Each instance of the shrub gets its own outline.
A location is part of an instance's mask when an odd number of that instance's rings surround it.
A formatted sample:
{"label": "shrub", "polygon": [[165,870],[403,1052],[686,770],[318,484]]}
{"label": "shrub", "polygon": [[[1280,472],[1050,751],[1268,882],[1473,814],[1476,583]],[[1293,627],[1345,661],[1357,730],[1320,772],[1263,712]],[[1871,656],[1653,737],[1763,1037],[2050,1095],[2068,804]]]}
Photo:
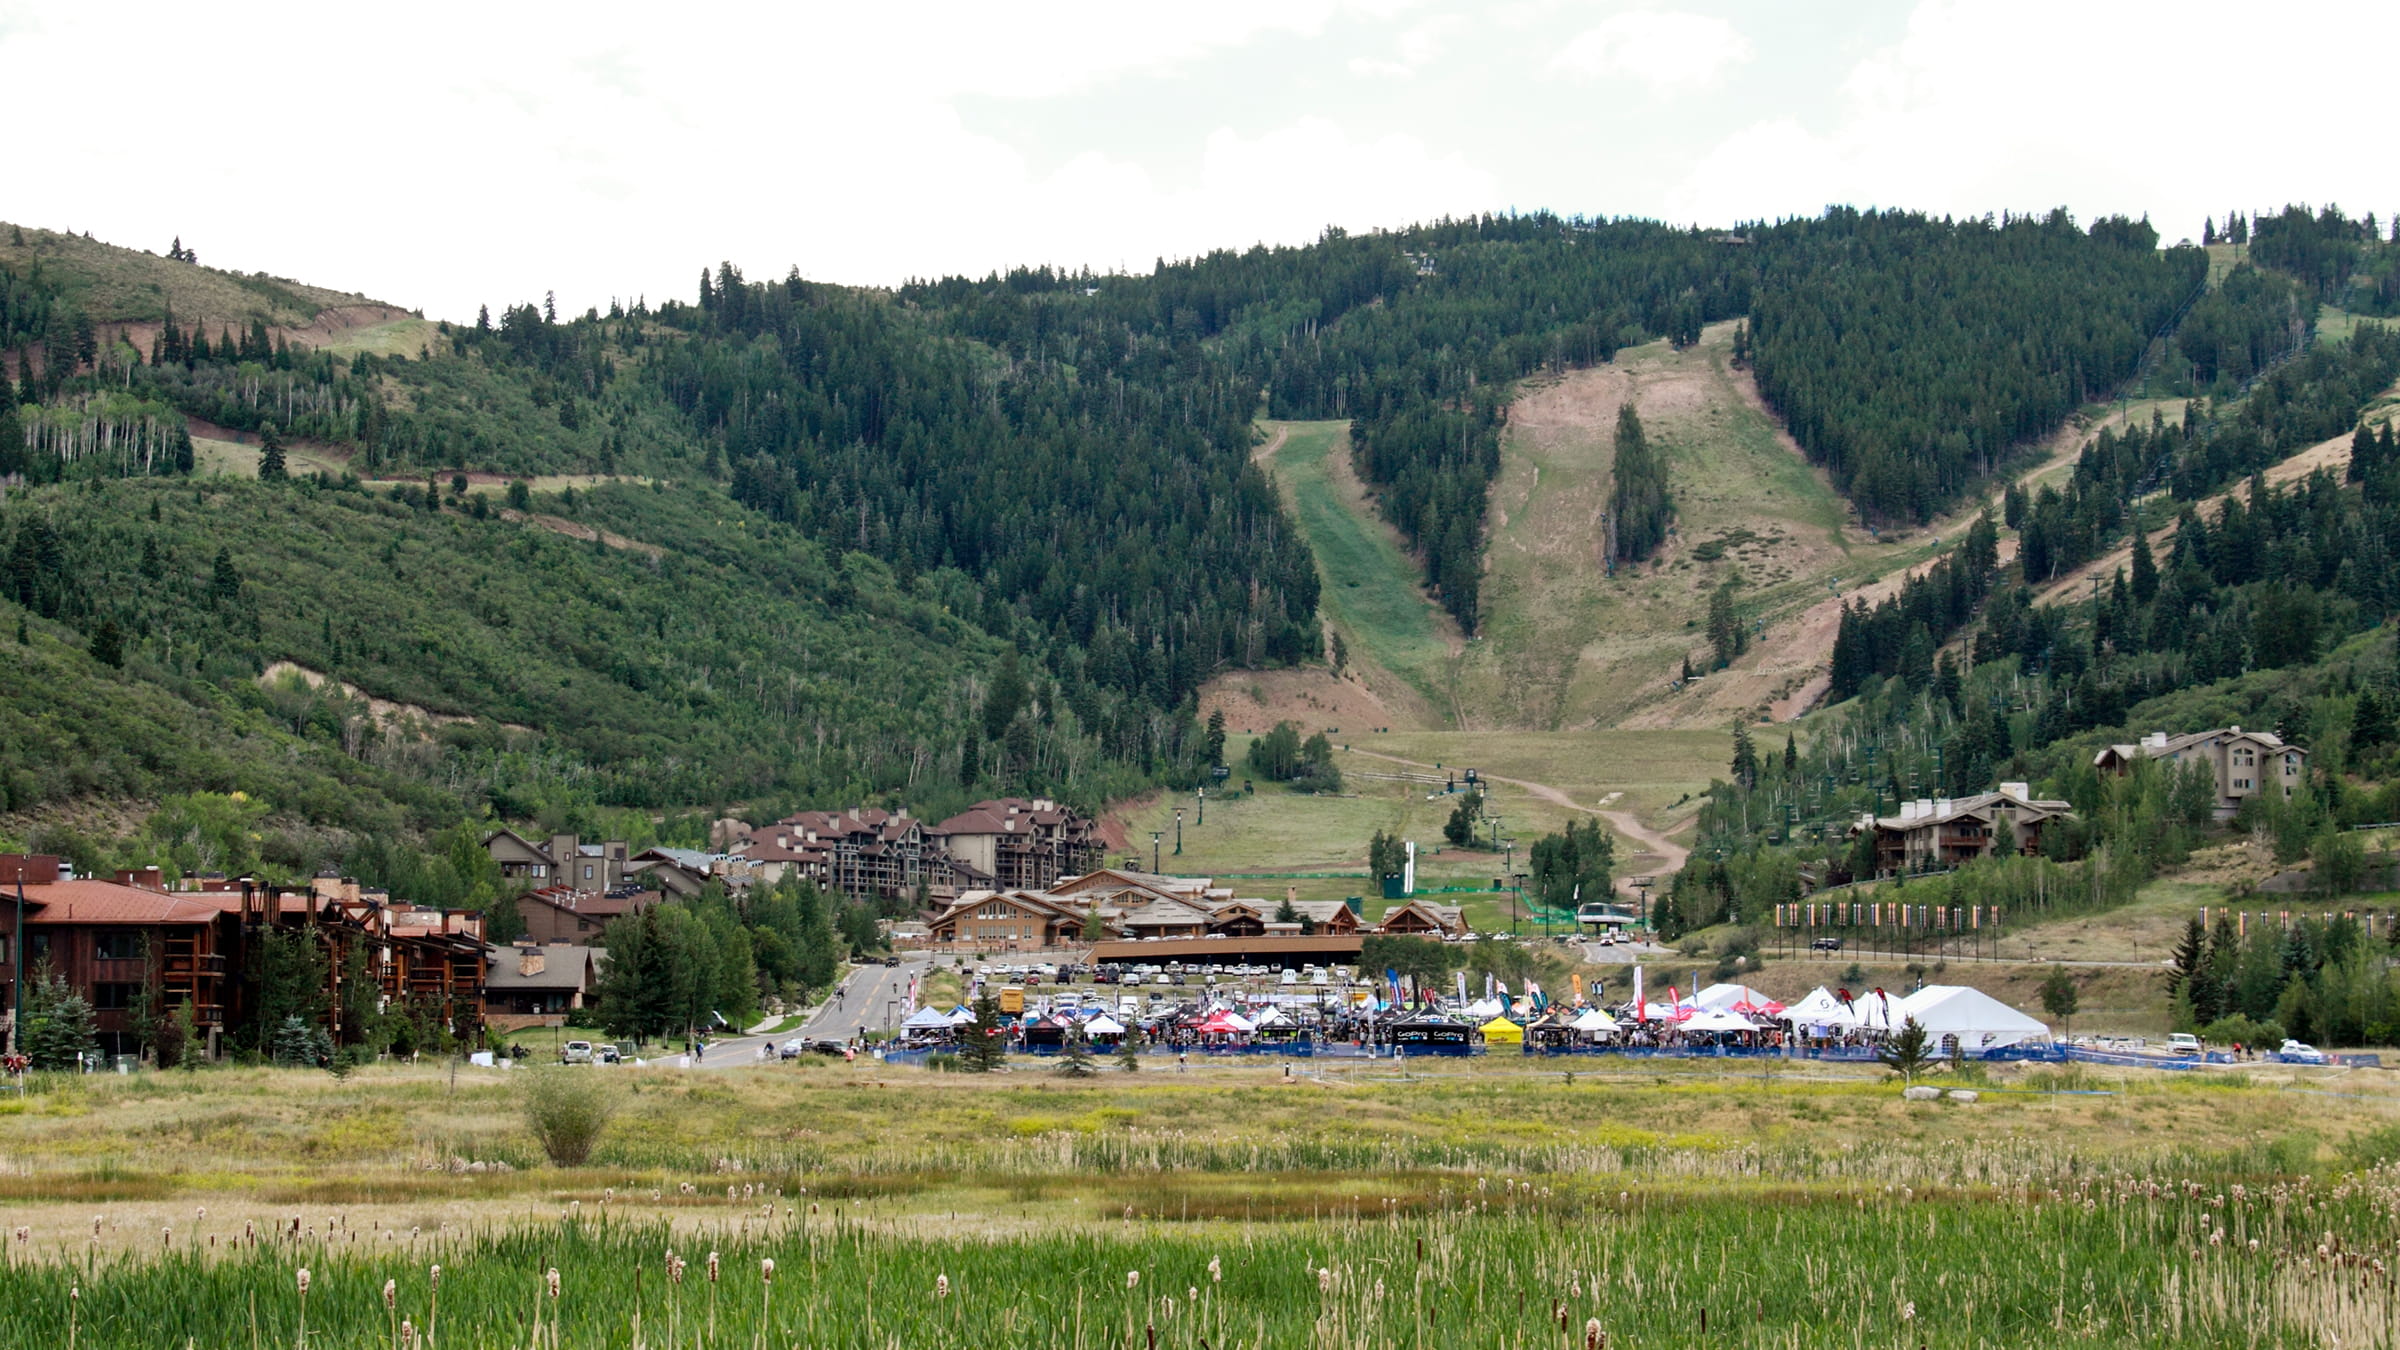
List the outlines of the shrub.
{"label": "shrub", "polygon": [[524,1071],[527,1076],[522,1102],[529,1128],[552,1164],[563,1167],[581,1166],[588,1160],[616,1110],[614,1096],[596,1071],[561,1068]]}
{"label": "shrub", "polygon": [[2242,1014],[2235,1014],[2216,1020],[2201,1030],[2202,1037],[2211,1044],[2228,1046],[2237,1043],[2252,1049],[2275,1048],[2287,1037],[2283,1026],[2271,1020],[2256,1021]]}

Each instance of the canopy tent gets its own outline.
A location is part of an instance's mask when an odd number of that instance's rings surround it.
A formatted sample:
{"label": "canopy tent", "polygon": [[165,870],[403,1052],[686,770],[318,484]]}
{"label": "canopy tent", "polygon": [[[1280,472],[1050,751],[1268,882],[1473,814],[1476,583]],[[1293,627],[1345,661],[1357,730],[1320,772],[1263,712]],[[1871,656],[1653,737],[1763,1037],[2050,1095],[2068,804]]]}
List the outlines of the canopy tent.
{"label": "canopy tent", "polygon": [[1249,1025],[1228,1011],[1219,1010],[1198,1024],[1195,1030],[1203,1034],[1236,1034],[1250,1030]]}
{"label": "canopy tent", "polygon": [[920,1009],[905,1019],[901,1025],[904,1031],[915,1030],[944,1030],[953,1025],[953,1020],[947,1015],[928,1007]]}
{"label": "canopy tent", "polygon": [[1524,1040],[1524,1027],[1504,1017],[1496,1016],[1479,1026],[1487,1044],[1522,1044]]}
{"label": "canopy tent", "polygon": [[1465,1016],[1480,1021],[1501,1015],[1507,1007],[1499,998],[1487,996],[1472,1003],[1462,1010]]}
{"label": "canopy tent", "polygon": [[1714,1010],[1697,1013],[1680,1024],[1685,1032],[1745,1032],[1757,1030],[1755,1025],[1746,1018],[1729,1011]]}
{"label": "canopy tent", "polygon": [[1805,997],[1787,1006],[1781,1015],[1798,1025],[1849,1026],[1856,1024],[1849,1011],[1828,988],[1820,986]]}
{"label": "canopy tent", "polygon": [[1568,1025],[1575,1031],[1589,1035],[1613,1035],[1620,1029],[1618,1023],[1604,1011],[1595,1008],[1587,1010],[1572,1020]]}
{"label": "canopy tent", "polygon": [[1721,1011],[1731,1009],[1734,1004],[1746,998],[1750,994],[1746,986],[1727,983],[1718,983],[1701,990],[1690,998],[1690,1004],[1700,1011]]}
{"label": "canopy tent", "polygon": [[1644,1006],[1639,1013],[1640,1019],[1646,1021],[1679,1022],[1692,1016],[1692,1010],[1687,1006],[1666,1004],[1651,1002]]}
{"label": "canopy tent", "polygon": [[2050,1030],[2045,1024],[2002,1003],[1979,990],[1963,986],[1926,986],[1897,1004],[1905,1018],[1914,1018],[1935,1041],[1955,1035],[1960,1049],[1970,1051],[2003,1047],[2029,1040],[2049,1038]]}
{"label": "canopy tent", "polygon": [[1083,1030],[1087,1036],[1121,1036],[1126,1030],[1125,1026],[1103,1012],[1083,1024]]}
{"label": "canopy tent", "polygon": [[972,1023],[976,1020],[974,1013],[962,1006],[954,1009],[947,1019],[950,1025],[960,1025]]}
{"label": "canopy tent", "polygon": [[1785,1012],[1785,1005],[1769,997],[1761,995],[1745,987],[1743,998],[1731,1005],[1728,1011],[1747,1016],[1779,1016]]}
{"label": "canopy tent", "polygon": [[1891,996],[1886,992],[1870,992],[1854,997],[1852,1009],[1855,1025],[1866,1030],[1896,1032],[1903,1026],[1907,1016],[1904,999]]}
{"label": "canopy tent", "polygon": [[1262,1028],[1288,1021],[1280,1009],[1269,1005],[1252,1022],[1253,1029]]}

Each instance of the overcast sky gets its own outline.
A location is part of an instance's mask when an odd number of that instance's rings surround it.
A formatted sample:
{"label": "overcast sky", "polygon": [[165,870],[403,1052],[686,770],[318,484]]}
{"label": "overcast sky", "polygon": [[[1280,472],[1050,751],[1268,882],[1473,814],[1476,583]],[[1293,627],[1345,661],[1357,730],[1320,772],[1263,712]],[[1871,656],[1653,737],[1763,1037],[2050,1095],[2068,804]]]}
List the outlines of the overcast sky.
{"label": "overcast sky", "polygon": [[870,283],[1028,263],[1147,267],[1154,258],[1511,207],[1715,223],[1815,212],[1831,201],[1969,214],[2068,206],[2079,217],[2149,213],[2169,241],[2198,232],[2202,215],[2302,200],[2386,216],[2400,205],[2386,68],[2400,44],[2400,4],[2202,2],[1579,0],[1212,0],[1208,3],[710,4],[222,4],[0,0],[0,82],[11,108],[0,218],[162,251],[178,233],[209,263],[351,289],[452,319],[555,289],[563,311],[639,294],[689,296],[699,267],[728,258],[751,274]]}

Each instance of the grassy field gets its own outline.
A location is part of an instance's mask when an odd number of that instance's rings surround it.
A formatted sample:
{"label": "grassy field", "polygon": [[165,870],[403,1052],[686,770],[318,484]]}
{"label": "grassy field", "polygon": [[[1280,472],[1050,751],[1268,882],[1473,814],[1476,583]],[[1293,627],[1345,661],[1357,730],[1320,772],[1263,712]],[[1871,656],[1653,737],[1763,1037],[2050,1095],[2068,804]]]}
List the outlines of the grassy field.
{"label": "grassy field", "polygon": [[242,327],[255,317],[279,328],[301,329],[310,325],[327,309],[376,306],[368,297],[325,289],[290,280],[171,261],[163,256],[170,240],[154,240],[155,254],[73,235],[23,226],[24,245],[14,245],[12,227],[0,221],[0,261],[21,269],[38,263],[53,275],[66,278],[70,292],[97,322],[159,321],[171,307],[181,323],[206,320],[213,340],[218,326]]}
{"label": "grassy field", "polygon": [[523,1071],[370,1068],[342,1081],[311,1071],[238,1070],[49,1083],[0,1112],[0,1200],[16,1228],[0,1278],[0,1343],[93,1346],[296,1344],[395,1346],[404,1316],[422,1345],[1277,1346],[1742,1344],[1747,1345],[2390,1345],[2393,1285],[2373,1268],[2400,1240],[2400,1094],[2353,1073],[2280,1068],[2187,1075],[1970,1069],[1980,1102],[1905,1103],[1881,1070],[1819,1067],[1770,1075],[1695,1065],[1501,1058],[1281,1077],[1278,1066],[986,1079],[828,1062],[697,1072],[605,1071],[623,1109],[589,1167],[546,1167],[517,1113]]}
{"label": "grassy field", "polygon": [[1418,586],[1419,568],[1402,549],[1398,534],[1371,513],[1345,460],[1349,452],[1346,421],[1267,424],[1285,437],[1270,462],[1281,490],[1310,541],[1322,582],[1321,610],[1326,623],[1343,637],[1357,665],[1390,674],[1434,709],[1449,709],[1458,636],[1455,625]]}

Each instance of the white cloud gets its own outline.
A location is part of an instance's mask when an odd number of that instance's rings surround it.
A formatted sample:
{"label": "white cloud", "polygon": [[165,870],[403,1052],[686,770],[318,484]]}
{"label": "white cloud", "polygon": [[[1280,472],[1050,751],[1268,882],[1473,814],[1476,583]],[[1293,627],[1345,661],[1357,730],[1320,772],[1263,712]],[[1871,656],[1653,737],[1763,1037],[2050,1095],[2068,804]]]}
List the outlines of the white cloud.
{"label": "white cloud", "polygon": [[2251,7],[2214,0],[2179,6],[2168,23],[2155,10],[2066,0],[2019,0],[2007,6],[1927,0],[1912,11],[1901,38],[1859,60],[1840,81],[1833,114],[1812,121],[1780,115],[1754,122],[1702,153],[1664,199],[1671,219],[1712,220],[1811,213],[1834,201],[1965,214],[2071,206],[2085,223],[2105,213],[2149,214],[2168,242],[2197,231],[2204,215],[2334,198],[2352,212],[2387,211],[2400,193],[2379,180],[2370,130],[2389,118],[2375,83],[2334,77],[2261,84],[2256,72],[2306,70],[2331,30],[2352,50],[2386,50],[2400,39],[2400,9],[2338,6],[2261,23]]}
{"label": "white cloud", "polygon": [[1447,49],[1452,38],[1469,27],[1468,19],[1456,14],[1440,14],[1424,20],[1401,33],[1394,43],[1394,57],[1390,59],[1354,57],[1347,64],[1351,74],[1365,78],[1408,78],[1438,59]]}
{"label": "white cloud", "polygon": [[1622,76],[1638,80],[1659,94],[1702,90],[1716,85],[1730,68],[1753,58],[1751,43],[1724,18],[1673,11],[1635,10],[1614,15],[1571,39],[1549,62],[1550,71],[1588,79]]}

